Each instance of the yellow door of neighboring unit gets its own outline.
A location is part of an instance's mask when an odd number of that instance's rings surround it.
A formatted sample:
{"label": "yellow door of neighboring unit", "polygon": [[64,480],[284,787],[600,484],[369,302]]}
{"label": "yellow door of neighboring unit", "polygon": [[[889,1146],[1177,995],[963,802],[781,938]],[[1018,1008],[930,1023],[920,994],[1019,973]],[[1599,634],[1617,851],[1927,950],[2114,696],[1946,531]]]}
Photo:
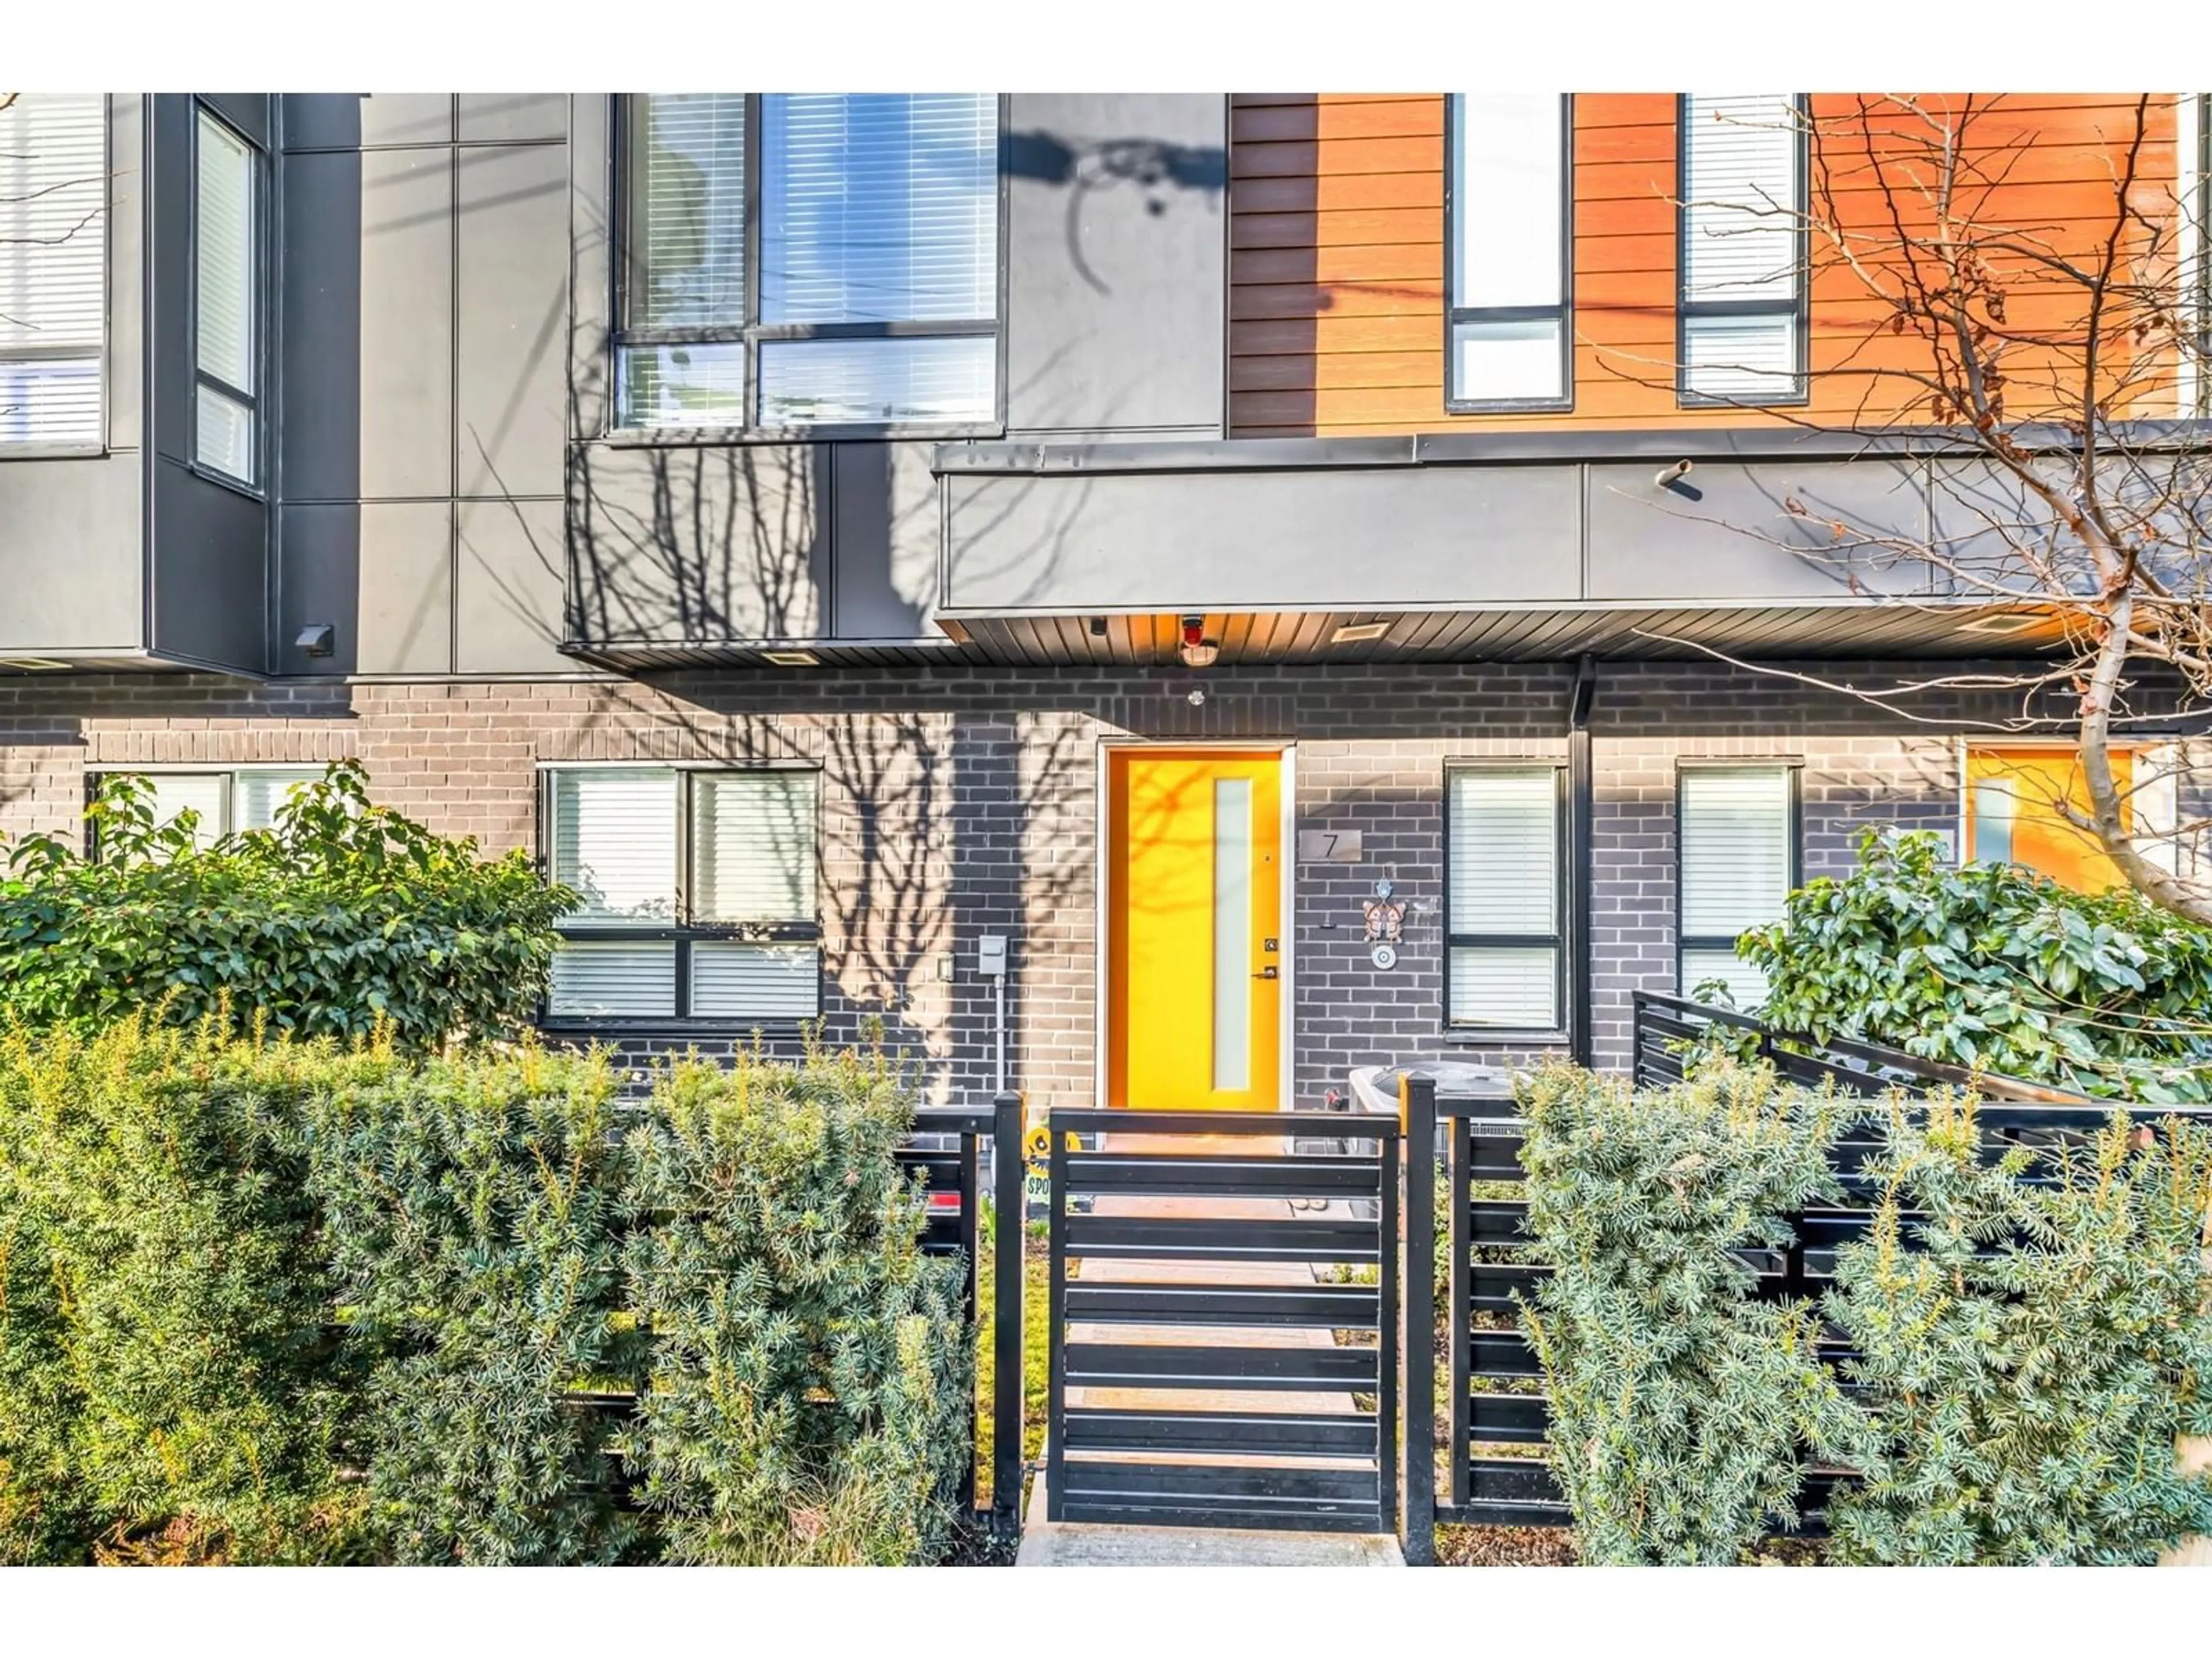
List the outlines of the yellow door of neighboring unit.
{"label": "yellow door of neighboring unit", "polygon": [[1281,999],[1286,991],[1281,939],[1280,754],[1126,748],[1109,754],[1109,976],[1107,1103],[1113,1107],[1167,1109],[1273,1110],[1279,1106]]}
{"label": "yellow door of neighboring unit", "polygon": [[[2121,872],[2095,836],[2067,819],[2061,804],[2086,816],[2089,803],[2079,757],[2071,749],[1972,745],[1967,752],[1967,857],[1970,860],[2013,863],[2037,872],[2068,887],[2094,893],[2122,884]],[[2110,755],[2115,782],[2130,805],[2133,775],[2133,755],[2117,750]]]}

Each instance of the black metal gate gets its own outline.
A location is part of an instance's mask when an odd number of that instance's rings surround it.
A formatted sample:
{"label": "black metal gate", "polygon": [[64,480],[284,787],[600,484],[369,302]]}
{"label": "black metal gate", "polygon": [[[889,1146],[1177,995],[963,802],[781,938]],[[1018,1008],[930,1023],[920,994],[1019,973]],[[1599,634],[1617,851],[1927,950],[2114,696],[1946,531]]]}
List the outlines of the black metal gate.
{"label": "black metal gate", "polygon": [[[1052,1521],[1369,1532],[1396,1528],[1398,1125],[1389,1118],[1079,1110],[1051,1115],[1048,1516]],[[1103,1136],[1099,1150],[1070,1151],[1074,1134]]]}

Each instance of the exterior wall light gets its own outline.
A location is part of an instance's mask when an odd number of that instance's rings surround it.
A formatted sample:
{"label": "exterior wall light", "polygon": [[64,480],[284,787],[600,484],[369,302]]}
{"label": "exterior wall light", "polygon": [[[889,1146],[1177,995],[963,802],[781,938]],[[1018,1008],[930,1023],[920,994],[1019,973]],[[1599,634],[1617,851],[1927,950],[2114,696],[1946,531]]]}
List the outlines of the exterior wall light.
{"label": "exterior wall light", "polygon": [[1179,654],[1183,664],[1191,669],[1204,669],[1213,665],[1218,655],[1218,642],[1206,637],[1202,616],[1186,616],[1182,620],[1182,631]]}
{"label": "exterior wall light", "polygon": [[301,630],[295,639],[295,647],[309,657],[326,658],[335,654],[335,629],[331,624],[310,624]]}

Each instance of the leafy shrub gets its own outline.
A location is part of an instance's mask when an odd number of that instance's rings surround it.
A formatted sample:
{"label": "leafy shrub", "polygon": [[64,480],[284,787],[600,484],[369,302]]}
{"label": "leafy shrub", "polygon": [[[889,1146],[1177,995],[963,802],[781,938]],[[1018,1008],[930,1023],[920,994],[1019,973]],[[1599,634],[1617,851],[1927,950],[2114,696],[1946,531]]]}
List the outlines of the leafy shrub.
{"label": "leafy shrub", "polygon": [[1579,1554],[1588,1563],[1730,1563],[1744,1558],[1772,1520],[1791,1518],[1804,1465],[1801,1446],[1841,1456],[1859,1443],[1861,1425],[1815,1353],[1819,1320],[1809,1304],[1757,1302],[1755,1275],[1733,1252],[1790,1243],[1789,1214],[1838,1193],[1826,1156],[1848,1118],[1833,1095],[1777,1089],[1771,1070],[1716,1063],[1675,1089],[1636,1094],[1625,1080],[1558,1065],[1538,1073],[1525,1089],[1527,1193],[1537,1259],[1553,1269],[1523,1313],[1547,1381],[1551,1462],[1575,1516]]}
{"label": "leafy shrub", "polygon": [[923,1199],[892,1159],[912,1126],[911,1095],[881,1057],[850,1054],[779,1066],[742,1056],[732,1069],[680,1063],[662,1080],[652,1116],[635,1131],[637,1223],[626,1256],[635,1307],[654,1337],[634,1456],[672,1560],[724,1564],[907,1562],[939,1553],[953,1519],[950,1500],[969,1458],[973,1365],[957,1263],[922,1256]]}
{"label": "leafy shrub", "polygon": [[1839,1035],[1887,1044],[1923,1057],[2102,1096],[2160,1102],[2212,1102],[2212,934],[2128,891],[2085,896],[2010,866],[1948,866],[1939,840],[1923,832],[1888,839],[1871,829],[1859,839],[1859,868],[1845,879],[1816,878],[1790,896],[1783,920],[1744,934],[1738,949],[1768,975],[1770,991],[1761,1017],[1775,1027],[1823,1039]]}
{"label": "leafy shrub", "polygon": [[[348,1336],[369,1375],[365,1422],[371,1499],[401,1561],[479,1565],[607,1563],[627,1559],[639,1547],[636,1521],[621,1511],[614,1445],[641,1364],[634,1320],[622,1320],[621,1206],[630,1158],[621,1139],[620,1079],[604,1057],[551,1056],[527,1048],[510,1057],[464,1056],[392,1068],[324,1102],[315,1118],[312,1189],[327,1219],[330,1255],[351,1316]],[[569,1396],[594,1388],[617,1395],[614,1413],[580,1407]]]}
{"label": "leafy shrub", "polygon": [[133,1018],[94,1037],[12,1027],[0,1033],[0,1559],[62,1563],[104,1557],[263,1561],[351,1559],[366,1548],[359,1504],[338,1476],[358,1379],[331,1328],[332,1299],[297,1121],[307,1096],[358,1062],[325,1050],[222,1041],[210,1026],[179,1031]]}
{"label": "leafy shrub", "polygon": [[2179,1122],[2138,1133],[2119,1116],[2088,1146],[2041,1158],[2021,1147],[1985,1162],[1973,1101],[1938,1097],[1921,1115],[1887,1106],[1886,1150],[1869,1170],[1884,1194],[1869,1238],[1843,1249],[1828,1315],[1858,1353],[1844,1368],[1875,1417],[1882,1451],[1863,1488],[1842,1492],[1830,1508],[1838,1557],[1881,1564],[2147,1563],[2183,1534],[2212,1532],[2212,1478],[2182,1476],[2173,1452],[2177,1433],[2212,1433],[2212,1288],[2199,1237],[2212,1199],[2212,1133]]}
{"label": "leafy shrub", "polygon": [[441,838],[394,811],[369,805],[359,763],[344,761],[291,793],[271,829],[229,834],[205,850],[194,845],[190,814],[157,829],[143,779],[115,777],[89,811],[102,850],[88,860],[49,836],[27,836],[8,850],[0,884],[0,1010],[25,1023],[95,1028],[146,1007],[187,1026],[235,1010],[279,1031],[352,1037],[383,1023],[403,1048],[425,1048],[455,1035],[509,1036],[527,1024],[545,988],[558,917],[575,902],[572,893],[541,881],[523,852],[480,861],[473,841]]}

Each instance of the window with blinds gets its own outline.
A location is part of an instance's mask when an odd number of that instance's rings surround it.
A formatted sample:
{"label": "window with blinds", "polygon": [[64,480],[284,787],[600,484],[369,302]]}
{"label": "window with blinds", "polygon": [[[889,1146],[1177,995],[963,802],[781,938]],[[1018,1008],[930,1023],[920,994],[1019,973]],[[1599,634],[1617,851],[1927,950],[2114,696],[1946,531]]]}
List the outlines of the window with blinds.
{"label": "window with blinds", "polygon": [[227,833],[272,828],[277,811],[295,787],[320,780],[325,771],[320,766],[265,767],[138,774],[150,787],[153,819],[157,827],[169,823],[188,811],[194,815],[193,840],[204,849]]}
{"label": "window with blinds", "polygon": [[1447,771],[1448,892],[1446,987],[1447,1025],[1457,1029],[1547,1035],[1564,1030],[1565,889],[1560,769],[1548,763],[1523,766],[1459,766]]}
{"label": "window with blinds", "polygon": [[999,102],[994,94],[635,94],[624,100],[625,245],[617,371],[620,422],[629,428],[881,428],[971,427],[992,423],[997,414]]}
{"label": "window with blinds", "polygon": [[1807,134],[1802,103],[1796,94],[1683,94],[1680,104],[1681,170],[1679,389],[1683,402],[1765,405],[1802,401],[1806,395],[1804,206]]}
{"label": "window with blinds", "polygon": [[195,458],[200,465],[248,486],[258,484],[258,423],[259,339],[260,159],[252,145],[204,108],[198,113],[195,198]]}
{"label": "window with blinds", "polygon": [[1678,773],[1679,989],[1689,996],[1705,981],[1723,981],[1735,1007],[1750,1010],[1764,1003],[1768,988],[1762,972],[1737,955],[1736,940],[1746,929],[1778,921],[1798,878],[1797,772],[1791,766],[1686,767]]}
{"label": "window with blinds", "polygon": [[556,769],[549,776],[550,863],[553,879],[575,889],[582,902],[563,921],[564,941],[556,952],[547,1013],[562,1020],[709,1020],[763,1024],[811,1018],[819,1012],[820,949],[817,910],[818,775],[803,770],[683,771],[661,768]]}
{"label": "window with blinds", "polygon": [[103,94],[0,94],[0,446],[99,447],[105,439],[103,392],[106,315],[106,270],[108,191],[106,100]]}
{"label": "window with blinds", "polygon": [[1453,409],[1566,406],[1571,400],[1571,350],[1569,327],[1571,97],[1550,94],[1455,94],[1450,98],[1449,192],[1449,399]]}

